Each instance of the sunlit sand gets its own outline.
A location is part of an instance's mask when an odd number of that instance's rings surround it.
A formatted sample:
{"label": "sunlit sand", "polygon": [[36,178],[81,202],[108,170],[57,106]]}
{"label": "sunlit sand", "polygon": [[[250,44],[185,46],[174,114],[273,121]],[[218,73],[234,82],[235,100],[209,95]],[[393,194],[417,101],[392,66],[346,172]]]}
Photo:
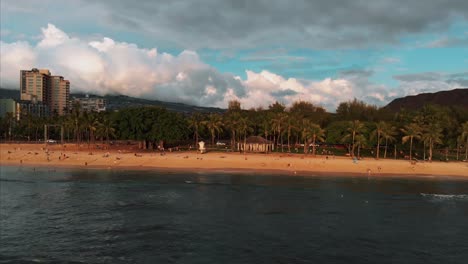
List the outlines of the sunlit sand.
{"label": "sunlit sand", "polygon": [[306,175],[314,175],[363,176],[369,177],[408,176],[428,177],[435,176],[453,176],[468,177],[468,162],[421,162],[413,163],[403,160],[364,158],[356,162],[346,157],[332,157],[282,153],[268,154],[242,154],[238,152],[211,152],[200,154],[194,151],[156,152],[137,152],[131,149],[123,150],[116,150],[88,149],[85,145],[78,149],[75,144],[69,144],[64,147],[57,145],[46,146],[39,144],[0,144],[0,165],[23,166],[33,167],[37,166],[89,168],[124,169],[134,169],[141,168],[150,169],[187,170],[196,172],[227,171],[276,173],[306,176]]}

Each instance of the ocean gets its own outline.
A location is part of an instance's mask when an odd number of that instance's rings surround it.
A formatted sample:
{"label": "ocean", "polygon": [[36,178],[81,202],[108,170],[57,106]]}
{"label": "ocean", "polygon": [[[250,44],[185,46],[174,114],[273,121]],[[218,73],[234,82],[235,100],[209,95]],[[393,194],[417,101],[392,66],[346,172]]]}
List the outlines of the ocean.
{"label": "ocean", "polygon": [[125,171],[86,169],[88,170],[17,167],[3,166],[0,173],[0,263],[270,263],[465,263],[468,259],[468,181],[446,178],[419,179],[397,178],[321,176],[310,177],[245,173],[219,173],[173,172],[142,170]]}

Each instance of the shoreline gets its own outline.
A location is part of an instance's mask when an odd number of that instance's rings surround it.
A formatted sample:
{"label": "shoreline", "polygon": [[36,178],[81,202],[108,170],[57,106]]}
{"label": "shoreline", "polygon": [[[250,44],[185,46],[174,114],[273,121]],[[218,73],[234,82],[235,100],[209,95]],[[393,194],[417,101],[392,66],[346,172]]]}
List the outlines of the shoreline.
{"label": "shoreline", "polygon": [[80,169],[138,170],[150,170],[174,172],[225,173],[283,175],[306,177],[326,177],[330,176],[353,177],[396,178],[445,178],[468,179],[468,162],[418,162],[414,164],[404,160],[366,158],[355,162],[348,157],[305,156],[301,154],[275,153],[265,154],[241,154],[237,152],[210,152],[203,154],[199,154],[194,151],[182,151],[161,153],[157,152],[136,152],[132,149],[116,150],[89,149],[85,147],[81,149],[76,149],[70,144],[68,148],[57,145],[46,146],[35,144],[0,144],[0,166],[46,167]]}
{"label": "shoreline", "polygon": [[[338,172],[330,171],[326,172],[310,171],[296,171],[296,173],[286,170],[267,170],[230,168],[218,169],[181,168],[167,167],[137,166],[115,167],[110,167],[101,165],[97,166],[88,166],[64,165],[60,164],[50,168],[51,170],[60,169],[67,169],[72,170],[76,169],[81,170],[97,170],[120,171],[132,171],[155,172],[178,173],[191,172],[195,174],[211,175],[216,174],[228,174],[251,175],[252,173],[263,176],[279,176],[302,177],[310,177],[325,178],[330,177],[337,178],[347,178],[349,177],[381,179],[416,179],[425,180],[442,179],[468,181],[468,176],[464,175],[448,175],[426,174],[403,174],[384,173],[367,175],[362,173],[350,172]],[[0,165],[7,167],[19,167],[31,169],[40,168],[45,168],[50,167],[46,164],[25,164],[27,165],[3,164],[0,163]]]}

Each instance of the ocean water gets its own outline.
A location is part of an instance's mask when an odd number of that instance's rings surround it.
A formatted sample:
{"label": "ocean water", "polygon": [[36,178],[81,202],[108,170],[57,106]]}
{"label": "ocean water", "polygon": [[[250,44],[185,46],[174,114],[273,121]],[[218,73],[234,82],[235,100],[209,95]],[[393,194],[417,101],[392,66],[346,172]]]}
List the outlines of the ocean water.
{"label": "ocean water", "polygon": [[40,168],[1,167],[0,186],[0,263],[270,263],[468,263],[468,181],[445,179],[391,179],[340,177],[312,177],[223,173],[180,173],[145,171],[79,170]]}

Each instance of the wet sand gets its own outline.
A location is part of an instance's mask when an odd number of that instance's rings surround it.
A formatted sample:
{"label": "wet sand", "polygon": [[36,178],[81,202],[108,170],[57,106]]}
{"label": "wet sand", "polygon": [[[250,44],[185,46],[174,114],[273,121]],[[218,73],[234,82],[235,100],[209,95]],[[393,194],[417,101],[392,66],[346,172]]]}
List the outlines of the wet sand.
{"label": "wet sand", "polygon": [[153,169],[173,171],[183,170],[197,172],[211,172],[224,171],[237,172],[276,173],[306,176],[315,175],[363,176],[370,177],[444,177],[451,176],[468,178],[468,162],[422,162],[412,163],[402,160],[365,158],[355,162],[349,157],[315,156],[309,155],[280,153],[270,154],[244,154],[228,152],[209,152],[201,155],[194,151],[186,151],[166,152],[162,154],[158,152],[137,152],[133,149],[113,149],[109,150],[95,149],[89,149],[85,146],[78,148],[73,144],[63,146],[59,145],[29,144],[0,144],[0,162],[1,166],[56,167],[87,168],[125,169]]}

